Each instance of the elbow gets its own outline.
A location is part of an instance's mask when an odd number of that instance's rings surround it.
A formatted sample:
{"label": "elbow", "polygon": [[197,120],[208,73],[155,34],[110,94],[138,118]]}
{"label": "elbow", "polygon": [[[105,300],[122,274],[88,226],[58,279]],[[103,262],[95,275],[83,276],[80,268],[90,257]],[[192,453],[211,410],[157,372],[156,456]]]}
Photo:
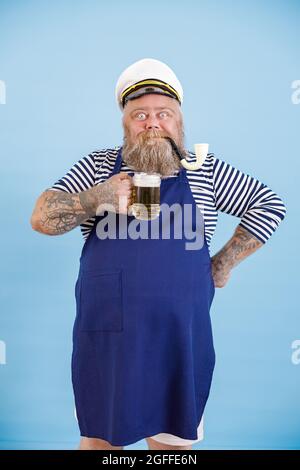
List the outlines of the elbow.
{"label": "elbow", "polygon": [[37,214],[33,213],[30,220],[30,223],[33,230],[38,232],[40,233],[44,233],[41,226],[40,219],[35,215]]}
{"label": "elbow", "polygon": [[30,223],[33,230],[42,234],[45,234],[49,235],[52,234],[48,232],[46,224],[42,222],[41,216],[45,217],[45,210],[44,203],[46,192],[43,192],[37,200],[30,219]]}
{"label": "elbow", "polygon": [[278,225],[285,219],[287,211],[286,206],[282,200],[280,200],[280,204],[278,208],[274,209],[276,210],[275,214],[277,215],[277,225]]}
{"label": "elbow", "polygon": [[41,220],[39,216],[38,217],[35,211],[34,211],[31,217],[30,222],[32,229],[37,232],[46,235],[50,235],[54,234],[49,231],[47,229],[41,222]]}
{"label": "elbow", "polygon": [[283,204],[282,219],[283,221],[285,219],[287,211],[286,205],[283,203],[281,204]]}
{"label": "elbow", "polygon": [[34,218],[31,218],[30,222],[33,230],[41,234],[46,235],[52,236],[59,235],[59,233],[50,230],[43,226],[40,221]]}

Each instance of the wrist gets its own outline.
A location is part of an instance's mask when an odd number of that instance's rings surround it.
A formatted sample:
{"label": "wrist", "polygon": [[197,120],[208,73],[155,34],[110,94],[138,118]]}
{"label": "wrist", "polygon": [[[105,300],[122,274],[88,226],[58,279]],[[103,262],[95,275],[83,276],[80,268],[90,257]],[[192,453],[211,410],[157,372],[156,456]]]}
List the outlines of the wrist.
{"label": "wrist", "polygon": [[98,205],[99,205],[97,196],[97,192],[95,191],[96,187],[94,187],[90,189],[79,193],[79,199],[82,207],[85,212],[87,213],[88,217],[90,217],[95,216]]}
{"label": "wrist", "polygon": [[109,181],[106,181],[86,191],[81,193],[80,200],[83,207],[90,216],[94,216],[101,212],[104,210],[114,210],[116,206],[115,196],[114,193],[114,189],[112,185]]}
{"label": "wrist", "polygon": [[233,269],[235,265],[232,259],[231,259],[222,253],[221,253],[214,255],[211,259],[211,260],[213,267],[219,271],[221,271],[224,273],[229,273]]}

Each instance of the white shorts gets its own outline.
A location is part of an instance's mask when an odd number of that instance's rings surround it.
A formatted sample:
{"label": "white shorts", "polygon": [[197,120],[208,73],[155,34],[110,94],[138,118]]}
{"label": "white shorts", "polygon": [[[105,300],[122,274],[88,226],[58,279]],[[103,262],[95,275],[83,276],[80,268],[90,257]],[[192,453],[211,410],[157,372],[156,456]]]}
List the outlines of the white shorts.
{"label": "white shorts", "polygon": [[194,444],[202,440],[203,440],[203,415],[199,425],[197,429],[197,436],[198,436],[196,440],[192,440],[184,439],[174,435],[166,433],[160,433],[150,437],[153,439],[161,443],[174,446],[186,446]]}

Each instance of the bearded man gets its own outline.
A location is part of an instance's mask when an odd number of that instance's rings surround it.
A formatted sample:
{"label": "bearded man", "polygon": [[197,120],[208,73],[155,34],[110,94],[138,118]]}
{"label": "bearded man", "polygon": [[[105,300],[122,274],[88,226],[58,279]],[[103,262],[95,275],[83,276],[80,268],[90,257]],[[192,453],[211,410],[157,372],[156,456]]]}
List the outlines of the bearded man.
{"label": "bearded man", "polygon": [[[129,66],[120,76],[116,85],[116,100],[123,113],[124,142],[122,146],[92,152],[74,165],[68,173],[38,198],[31,220],[33,229],[48,235],[61,235],[80,225],[85,241],[80,260],[80,268],[75,290],[77,306],[73,335],[72,376],[76,408],[81,437],[80,449],[119,449],[145,438],[150,449],[189,449],[203,438],[203,414],[210,390],[215,361],[215,356],[210,317],[210,310],[216,287],[224,287],[236,265],[264,245],[284,218],[285,207],[281,199],[266,185],[210,154],[198,170],[187,170],[179,163],[182,158],[194,163],[196,156],[185,147],[182,111],[183,89],[175,74],[165,63],[152,59],[143,59]],[[160,204],[191,208],[190,217],[183,220],[189,230],[194,227],[196,215],[202,219],[203,243],[197,250],[187,250],[185,229],[180,238],[173,235],[165,240],[159,228],[159,238],[123,238],[115,233],[104,238],[97,237],[97,227],[107,212],[115,214],[117,227],[134,219],[129,210],[132,205],[132,178],[135,172],[161,175]],[[239,217],[240,221],[233,235],[222,249],[211,258],[209,245],[216,226],[218,210]],[[179,211],[175,211],[169,222],[171,230],[178,223]],[[153,221],[143,221],[148,227]]]}

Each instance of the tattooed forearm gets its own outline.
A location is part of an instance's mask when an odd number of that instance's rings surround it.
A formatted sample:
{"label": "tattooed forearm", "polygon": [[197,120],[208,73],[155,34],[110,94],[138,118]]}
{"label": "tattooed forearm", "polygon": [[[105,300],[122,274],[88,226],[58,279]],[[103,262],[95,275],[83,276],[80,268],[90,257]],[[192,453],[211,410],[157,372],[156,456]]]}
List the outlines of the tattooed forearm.
{"label": "tattooed forearm", "polygon": [[233,236],[219,252],[212,257],[212,269],[215,282],[217,284],[219,283],[218,287],[223,287],[227,281],[231,270],[244,259],[253,253],[264,244],[262,243],[246,230],[239,226],[238,226]]}
{"label": "tattooed forearm", "polygon": [[245,258],[255,252],[258,248],[264,245],[250,233],[241,227],[239,226],[235,231],[233,236],[220,251],[212,258],[217,260],[218,264],[225,269],[230,270],[243,260]]}
{"label": "tattooed forearm", "polygon": [[39,208],[39,222],[41,231],[44,233],[55,235],[66,233],[81,224],[81,223],[92,215],[92,211],[82,207],[79,194],[69,194],[61,192],[51,191],[46,191],[43,203]]}
{"label": "tattooed forearm", "polygon": [[65,233],[80,225],[83,222],[96,214],[97,208],[103,201],[110,202],[109,194],[110,192],[109,185],[104,183],[84,192],[73,194],[49,190],[44,192],[38,201],[32,217],[32,224],[35,229],[43,233],[50,235],[57,235]]}
{"label": "tattooed forearm", "polygon": [[[42,233],[50,235],[57,235],[65,233],[76,227],[89,218],[94,216],[100,213],[104,210],[109,210],[118,211],[122,210],[127,211],[127,207],[130,202],[131,186],[131,178],[125,173],[112,176],[108,180],[85,191],[79,193],[73,194],[57,191],[47,190],[39,197],[32,215],[31,224],[34,229]],[[125,207],[121,209],[121,204],[124,204],[125,197]]]}

